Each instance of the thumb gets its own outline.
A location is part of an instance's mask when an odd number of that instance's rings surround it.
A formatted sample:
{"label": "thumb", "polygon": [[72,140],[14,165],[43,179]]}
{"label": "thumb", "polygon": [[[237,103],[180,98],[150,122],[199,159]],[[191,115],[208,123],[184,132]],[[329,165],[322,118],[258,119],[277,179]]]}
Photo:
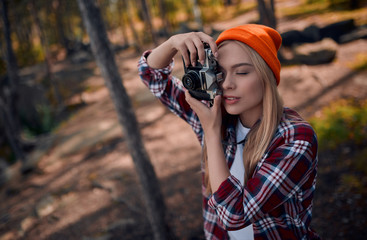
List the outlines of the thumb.
{"label": "thumb", "polygon": [[217,111],[221,109],[221,100],[222,100],[220,95],[218,95],[214,98],[213,109],[213,110]]}

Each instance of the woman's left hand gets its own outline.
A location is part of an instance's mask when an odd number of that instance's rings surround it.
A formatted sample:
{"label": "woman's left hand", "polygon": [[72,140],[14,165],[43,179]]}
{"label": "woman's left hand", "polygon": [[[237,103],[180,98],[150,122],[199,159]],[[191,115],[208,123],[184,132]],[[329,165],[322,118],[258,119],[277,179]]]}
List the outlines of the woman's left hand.
{"label": "woman's left hand", "polygon": [[215,97],[214,102],[212,107],[209,107],[203,103],[191,96],[187,89],[185,92],[186,101],[198,116],[206,136],[210,135],[211,136],[220,136],[220,132],[222,120],[221,109],[221,96],[219,95]]}

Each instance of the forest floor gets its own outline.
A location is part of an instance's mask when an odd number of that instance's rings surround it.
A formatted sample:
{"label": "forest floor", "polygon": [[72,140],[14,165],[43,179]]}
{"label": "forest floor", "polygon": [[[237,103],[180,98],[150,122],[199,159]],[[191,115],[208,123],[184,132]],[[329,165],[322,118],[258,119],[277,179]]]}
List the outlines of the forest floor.
{"label": "forest floor", "polygon": [[[62,123],[52,134],[39,139],[38,147],[30,156],[38,161],[37,170],[24,176],[18,175],[0,191],[0,240],[29,239],[35,240],[48,239],[88,240],[117,239],[152,239],[151,232],[146,216],[137,175],[125,144],[126,137],[121,132],[112,102],[94,61],[76,64],[66,60],[55,64],[54,71],[60,78],[67,77],[69,81],[79,81],[92,90],[84,92],[69,101],[77,104],[81,96],[86,104],[78,108],[69,119]],[[145,145],[160,181],[167,208],[168,221],[179,239],[203,239],[201,207],[200,147],[188,125],[164,108],[148,91],[139,79],[136,66],[140,56],[131,50],[125,50],[116,55],[116,59],[126,88],[131,97],[140,126]],[[318,113],[323,107],[340,98],[367,99],[367,71],[357,72],[347,66],[356,61],[357,54],[367,51],[367,40],[359,40],[338,46],[337,57],[332,63],[314,66],[298,65],[283,67],[281,74],[281,81],[279,89],[286,106],[294,108],[307,119]],[[341,189],[340,174],[346,171],[354,172],[346,163],[339,163],[340,153],[350,157],[352,153],[347,148],[332,152],[320,152],[319,169],[314,203],[312,227],[325,239],[361,239],[367,235],[367,199],[365,194]],[[312,23],[323,24],[317,15],[288,21],[280,18],[279,25],[280,31],[296,28],[302,28]],[[255,15],[254,11],[232,20],[214,24],[215,29],[221,30],[226,27],[246,22]],[[177,56],[175,71],[176,76],[182,76],[181,61]]]}

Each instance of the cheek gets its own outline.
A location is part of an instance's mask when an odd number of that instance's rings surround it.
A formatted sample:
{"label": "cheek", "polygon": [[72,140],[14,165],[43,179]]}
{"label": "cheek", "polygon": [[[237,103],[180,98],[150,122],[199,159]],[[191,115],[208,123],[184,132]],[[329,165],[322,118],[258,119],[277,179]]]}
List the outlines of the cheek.
{"label": "cheek", "polygon": [[245,85],[247,86],[243,86],[243,87],[247,94],[246,95],[250,96],[254,101],[258,101],[262,100],[263,96],[263,88],[261,82],[258,78],[254,78]]}

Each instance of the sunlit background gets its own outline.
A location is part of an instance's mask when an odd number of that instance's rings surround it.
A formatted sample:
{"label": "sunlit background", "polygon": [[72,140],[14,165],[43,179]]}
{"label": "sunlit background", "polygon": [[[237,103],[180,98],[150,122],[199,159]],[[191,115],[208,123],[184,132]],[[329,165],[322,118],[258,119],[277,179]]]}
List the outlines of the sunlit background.
{"label": "sunlit background", "polygon": [[[158,178],[166,207],[166,221],[177,239],[204,239],[202,227],[200,158],[201,148],[189,126],[167,110],[154,98],[140,81],[137,70],[138,60],[144,51],[153,48],[174,34],[192,31],[204,31],[215,38],[223,29],[247,23],[260,23],[275,27],[283,36],[283,45],[279,52],[282,68],[279,89],[286,105],[298,111],[316,130],[319,140],[319,164],[316,191],[314,201],[312,228],[324,239],[364,239],[367,233],[367,7],[366,0],[187,0],[96,0],[123,84],[131,100],[145,147]],[[151,224],[148,219],[139,177],[127,147],[130,136],[125,136],[122,132],[115,108],[91,49],[88,32],[83,23],[77,0],[0,0],[1,17],[0,26],[0,111],[0,240],[21,239],[76,239],[91,240],[114,239],[153,239]],[[176,55],[174,73],[179,79],[183,73],[181,57]]]}

